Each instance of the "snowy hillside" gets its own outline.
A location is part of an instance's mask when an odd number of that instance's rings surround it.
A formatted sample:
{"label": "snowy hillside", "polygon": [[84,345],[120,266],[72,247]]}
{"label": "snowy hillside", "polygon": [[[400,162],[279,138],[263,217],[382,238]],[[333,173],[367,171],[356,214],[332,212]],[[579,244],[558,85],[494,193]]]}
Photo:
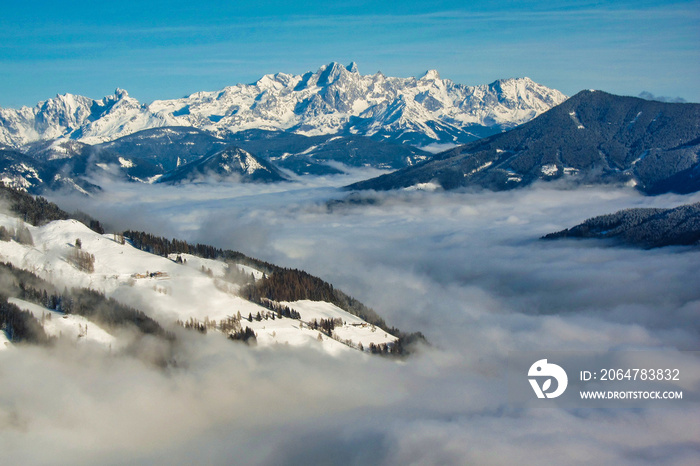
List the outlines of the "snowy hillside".
{"label": "snowy hillside", "polygon": [[[210,335],[223,335],[229,330],[251,328],[256,335],[258,345],[266,346],[275,344],[308,345],[335,354],[354,349],[395,342],[396,337],[329,303],[305,301],[279,304],[298,311],[302,319],[284,317],[266,307],[240,297],[241,286],[228,280],[227,270],[235,266],[241,275],[251,280],[261,280],[265,274],[247,265],[229,264],[219,260],[204,259],[187,254],[179,254],[168,258],[151,254],[135,248],[118,236],[108,234],[100,235],[76,220],[60,220],[38,227],[21,223],[17,218],[0,214],[0,225],[7,230],[21,231],[25,226],[32,238],[20,244],[14,240],[0,241],[0,260],[33,273],[58,288],[90,288],[144,312],[167,327],[178,321],[206,325]],[[113,335],[81,316],[65,314],[17,299],[13,303],[22,309],[29,310],[43,325],[48,336],[62,335],[73,340],[91,341],[109,347],[119,345]],[[335,326],[332,332],[322,332],[317,326],[321,319],[334,320]],[[222,333],[216,323],[229,322],[230,328]],[[76,259],[81,253],[89,265]],[[4,339],[0,345],[7,347]]]}
{"label": "snowy hillside", "polygon": [[467,86],[441,78],[436,70],[427,71],[421,78],[400,78],[384,76],[381,72],[371,75],[361,75],[354,63],[348,66],[332,63],[300,76],[282,73],[266,75],[253,84],[240,84],[211,92],[198,92],[180,99],[157,100],[148,105],[140,103],[121,89],[100,100],[69,94],[59,95],[32,108],[0,109],[0,143],[17,148],[34,141],[67,138],[91,144],[109,141],[146,129],[167,126],[191,126],[220,135],[251,129],[282,130],[304,135],[355,134],[420,146],[436,143],[464,143],[523,123],[564,101],[566,97],[560,92],[538,84],[527,78],[499,80],[487,85]]}
{"label": "snowy hillside", "polygon": [[98,325],[82,316],[71,314],[66,314],[45,308],[36,304],[15,298],[11,298],[7,300],[16,305],[22,310],[26,310],[32,313],[36,319],[40,321],[44,330],[49,336],[65,338],[80,342],[86,342],[94,343],[108,349],[116,349],[120,343],[118,339],[102,328]]}

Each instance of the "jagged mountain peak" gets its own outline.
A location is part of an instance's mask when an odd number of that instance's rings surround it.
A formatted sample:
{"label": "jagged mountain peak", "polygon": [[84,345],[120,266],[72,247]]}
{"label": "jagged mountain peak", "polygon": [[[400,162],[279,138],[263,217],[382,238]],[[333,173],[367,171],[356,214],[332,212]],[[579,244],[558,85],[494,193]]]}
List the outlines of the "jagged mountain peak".
{"label": "jagged mountain peak", "polygon": [[322,66],[314,75],[316,84],[317,86],[322,87],[330,85],[341,79],[347,79],[354,75],[359,76],[356,65],[353,61],[352,65],[345,66],[337,62],[331,62],[330,64]]}
{"label": "jagged mountain peak", "polygon": [[505,85],[513,83],[521,83],[535,85],[536,83],[529,77],[524,76],[522,77],[514,77],[498,79],[493,82],[492,85],[497,83],[501,85]]}
{"label": "jagged mountain peak", "polygon": [[58,94],[54,97],[38,103],[33,109],[26,107],[23,108],[37,113],[44,117],[49,117],[53,114],[59,114],[64,120],[71,115],[80,118],[80,111],[89,112],[93,100],[89,98],[68,93],[63,94]]}
{"label": "jagged mountain peak", "polygon": [[138,108],[148,108],[148,105],[140,103],[137,99],[130,97],[127,91],[118,87],[113,94],[105,97],[99,102],[103,108],[103,112],[115,108],[125,107]]}
{"label": "jagged mountain peak", "polygon": [[488,87],[499,93],[510,94],[514,96],[534,91],[544,91],[548,94],[550,89],[542,85],[535,82],[531,79],[527,77],[511,77],[513,78],[499,79],[489,84]]}
{"label": "jagged mountain peak", "polygon": [[116,88],[114,95],[117,99],[120,99],[125,98],[129,96],[127,91],[121,88]]}
{"label": "jagged mountain peak", "polygon": [[[294,80],[295,76],[289,74],[283,73],[277,73],[273,74],[269,74],[265,75],[257,81],[256,80],[255,85],[261,89],[281,89],[285,87],[290,85]],[[233,87],[229,87],[225,90],[233,91]]]}
{"label": "jagged mountain peak", "polygon": [[433,80],[440,80],[441,78],[438,71],[434,69],[430,69],[425,72],[419,79],[424,81]]}
{"label": "jagged mountain peak", "polygon": [[[565,100],[565,96],[559,92],[537,84],[526,78],[496,81],[490,85],[468,86],[441,79],[437,70],[429,70],[420,79],[387,77],[382,74],[361,75],[355,62],[348,65],[333,62],[299,76],[281,73],[265,75],[253,84],[240,84],[211,92],[198,92],[180,99],[154,101],[149,105],[141,104],[122,89],[100,100],[68,94],[44,102],[33,108],[0,109],[0,142],[17,148],[29,142],[65,137],[93,144],[112,140],[145,129],[166,126],[190,126],[221,135],[252,129],[280,130],[304,135],[355,134],[419,146],[435,143],[464,143],[525,122]],[[384,111],[398,106],[406,108],[398,122],[394,114]]]}

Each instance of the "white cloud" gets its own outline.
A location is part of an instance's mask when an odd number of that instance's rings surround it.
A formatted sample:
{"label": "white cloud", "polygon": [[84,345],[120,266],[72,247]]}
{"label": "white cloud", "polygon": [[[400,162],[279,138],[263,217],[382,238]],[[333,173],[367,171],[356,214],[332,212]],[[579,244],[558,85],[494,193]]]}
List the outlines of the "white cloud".
{"label": "white cloud", "polygon": [[[0,354],[0,445],[8,462],[20,463],[48,461],[67,464],[112,463],[365,464],[440,464],[540,462],[637,464],[641,461],[688,464],[700,459],[694,428],[700,411],[698,401],[656,404],[636,410],[520,409],[509,401],[504,373],[510,353],[536,351],[676,348],[697,350],[700,278],[696,275],[700,252],[672,248],[649,251],[613,248],[590,241],[540,242],[540,235],[570,226],[592,216],[634,206],[672,206],[697,200],[699,195],[643,197],[633,191],[602,188],[558,191],[546,185],[504,193],[395,193],[376,195],[373,203],[335,204],[329,209],[327,199],[343,199],[347,193],[301,182],[281,192],[274,186],[166,186],[112,185],[106,195],[80,207],[118,226],[145,228],[155,233],[239,249],[248,254],[319,275],[374,308],[393,326],[425,332],[433,346],[400,363],[355,354],[344,361],[301,349],[251,349],[214,338],[185,334],[179,357],[182,366],[163,372],[134,358],[97,356],[77,349],[43,350],[29,348]],[[697,357],[684,366],[697,369]],[[336,179],[328,184],[338,186],[347,181]]]}

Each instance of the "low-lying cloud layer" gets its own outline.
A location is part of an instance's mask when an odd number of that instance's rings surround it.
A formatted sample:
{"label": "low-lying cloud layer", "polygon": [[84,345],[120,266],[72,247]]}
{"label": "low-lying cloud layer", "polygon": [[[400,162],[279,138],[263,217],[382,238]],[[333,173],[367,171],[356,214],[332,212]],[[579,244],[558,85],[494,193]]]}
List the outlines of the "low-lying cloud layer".
{"label": "low-lying cloud layer", "polygon": [[678,350],[699,350],[700,279],[697,274],[700,252],[677,248],[646,251],[616,248],[594,241],[539,242],[540,235],[572,226],[592,216],[638,206],[668,207],[698,201],[700,195],[643,197],[628,189],[592,188],[559,191],[548,184],[506,193],[394,193],[362,196],[353,203],[327,203],[348,195],[333,188],[352,181],[338,177],[313,182],[263,186],[203,185],[180,187],[111,185],[104,196],[89,201],[55,198],[64,207],[80,207],[118,229],[134,228],[238,250],[256,257],[319,275],[377,310],[390,324],[409,331],[422,330],[432,345],[402,363],[357,354],[335,359],[312,349],[270,348],[251,349],[214,337],[183,333],[178,368],[162,371],[136,358],[99,355],[82,348],[50,350],[23,348],[0,353],[0,447],[10,463],[94,464],[153,464],[445,464],[498,463],[637,464],[641,463],[696,464],[700,456],[697,430],[700,408],[697,401],[650,402],[637,409],[534,408],[513,403],[508,391],[507,366],[513,354],[538,351],[601,351],[627,349],[670,349],[661,360],[683,364],[686,390],[699,389],[698,358]]}

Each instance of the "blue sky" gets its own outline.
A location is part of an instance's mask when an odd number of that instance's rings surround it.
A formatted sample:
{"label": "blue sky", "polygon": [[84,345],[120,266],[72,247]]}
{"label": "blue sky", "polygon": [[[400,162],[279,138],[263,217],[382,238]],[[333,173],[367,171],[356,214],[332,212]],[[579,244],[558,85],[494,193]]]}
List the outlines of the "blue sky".
{"label": "blue sky", "polygon": [[7,2],[0,17],[0,107],[29,105],[66,91],[99,99],[120,86],[142,102],[179,97],[200,90],[214,90],[238,83],[251,83],[266,73],[284,72],[300,74],[332,61],[357,63],[362,74],[381,72],[402,77],[419,75],[428,69],[437,69],[443,77],[464,84],[483,84],[502,78],[526,76],[570,95],[590,87],[632,96],[643,92],[700,102],[700,1],[464,1],[416,1],[388,2],[359,0],[352,2],[293,2],[153,1],[127,1],[117,2],[45,2],[41,1]]}

